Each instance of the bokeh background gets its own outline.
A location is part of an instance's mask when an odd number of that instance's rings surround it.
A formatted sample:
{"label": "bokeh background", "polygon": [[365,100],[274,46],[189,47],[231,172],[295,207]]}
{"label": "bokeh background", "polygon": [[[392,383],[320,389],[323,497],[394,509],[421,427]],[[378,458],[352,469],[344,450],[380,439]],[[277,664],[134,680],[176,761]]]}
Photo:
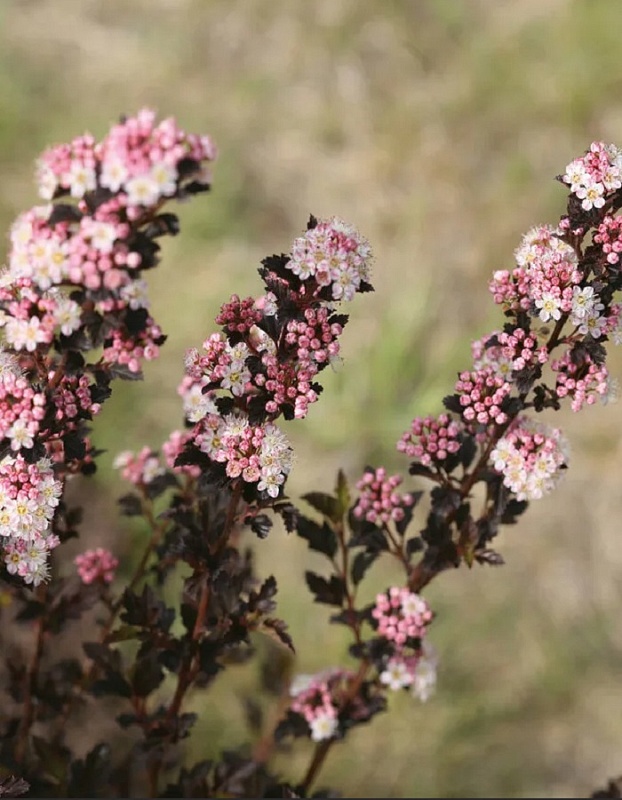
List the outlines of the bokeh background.
{"label": "bokeh background", "polygon": [[[98,477],[83,489],[91,517],[90,537],[114,542],[130,561],[143,533],[115,521],[102,525],[121,487],[109,466],[116,450],[158,444],[181,419],[176,389],[185,350],[210,334],[216,309],[231,293],[252,294],[259,288],[255,269],[263,255],[287,250],[310,214],[343,216],[362,231],[375,247],[374,294],[357,299],[343,342],[344,366],[326,377],[326,392],[305,421],[289,428],[299,456],[288,488],[293,497],[310,488],[330,490],[339,465],[353,480],[368,461],[405,470],[394,443],[415,413],[437,412],[458,371],[469,364],[469,341],[498,326],[501,318],[486,289],[491,270],[509,267],[521,234],[534,224],[559,219],[565,194],[553,178],[595,138],[622,143],[622,4],[609,0],[138,0],[4,0],[0,4],[0,226],[6,231],[14,215],[34,203],[33,161],[43,146],[88,130],[99,136],[122,114],[149,104],[189,129],[212,134],[220,149],[212,194],[180,209],[183,235],[165,244],[163,266],[150,275],[154,313],[170,337],[159,362],[147,365],[145,384],[120,384],[96,425],[95,441],[108,449]],[[582,796],[622,769],[622,469],[622,405],[557,414],[573,445],[571,470],[555,494],[535,504],[518,526],[504,530],[499,544],[508,566],[442,575],[428,593],[439,614],[431,635],[441,658],[438,695],[426,705],[400,701],[386,714],[333,750],[322,779],[352,797]],[[307,556],[301,544],[277,530],[258,549],[261,568],[274,572],[282,587],[280,612],[289,621],[299,650],[296,670],[310,671],[344,659],[345,641],[326,625],[327,611],[312,604],[300,581]],[[237,742],[244,730],[240,696],[257,678],[242,668],[229,682],[225,678],[202,713],[193,748],[204,757]],[[279,766],[295,780],[309,755],[299,747]],[[622,378],[622,359],[614,353],[611,370]],[[389,573],[371,573],[379,589]]]}

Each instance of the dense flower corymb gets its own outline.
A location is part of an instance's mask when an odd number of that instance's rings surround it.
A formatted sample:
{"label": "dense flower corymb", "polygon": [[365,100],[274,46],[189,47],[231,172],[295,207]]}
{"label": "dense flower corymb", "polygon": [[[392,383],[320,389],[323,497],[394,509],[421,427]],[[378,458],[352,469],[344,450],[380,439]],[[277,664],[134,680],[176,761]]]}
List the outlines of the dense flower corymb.
{"label": "dense flower corymb", "polygon": [[293,697],[290,707],[292,712],[303,717],[309,727],[311,738],[317,742],[331,738],[336,735],[339,725],[339,699],[346,682],[354,675],[350,671],[341,669],[332,669],[313,675],[300,676],[291,684],[290,693]]}
{"label": "dense flower corymb", "polygon": [[45,459],[29,465],[22,456],[5,456],[0,462],[0,540],[4,553],[4,561],[8,572],[19,576],[28,584],[37,585],[48,577],[47,559],[49,552],[60,543],[58,537],[51,532],[50,526],[62,493],[62,483],[55,478],[50,460]]}
{"label": "dense flower corymb", "polygon": [[407,656],[397,655],[390,658],[387,662],[385,668],[380,675],[380,681],[394,692],[404,688],[409,688],[413,696],[425,702],[431,697],[435,690],[437,679],[437,665],[438,661],[435,650],[425,639],[419,651],[414,655]]}
{"label": "dense flower corymb", "polygon": [[491,454],[491,461],[495,469],[504,476],[504,484],[521,500],[539,499],[554,488],[567,464],[568,456],[568,446],[559,429],[549,427],[531,420],[527,417],[519,417],[514,425],[497,443]]}
{"label": "dense flower corymb", "polygon": [[387,476],[385,468],[379,468],[373,471],[368,469],[356,485],[360,495],[353,511],[354,517],[363,518],[372,523],[387,523],[392,520],[397,522],[403,519],[405,514],[404,509],[412,505],[414,501],[412,495],[408,493],[401,494],[394,491],[402,482],[402,477],[398,475]]}
{"label": "dense flower corymb", "polygon": [[376,622],[378,634],[400,648],[415,639],[424,638],[427,627],[433,619],[433,614],[424,598],[406,588],[392,587],[388,592],[377,594],[375,605],[371,613],[372,617]]}
{"label": "dense flower corymb", "polygon": [[275,425],[276,418],[299,419],[306,417],[310,405],[318,400],[322,387],[316,380],[320,372],[340,356],[339,338],[348,317],[334,312],[339,302],[351,300],[355,293],[373,289],[367,282],[371,254],[369,246],[353,227],[336,218],[322,221],[311,218],[307,231],[295,241],[290,255],[266,258],[260,271],[266,290],[258,299],[233,297],[222,306],[216,320],[223,328],[204,340],[202,350],[190,349],[185,357],[186,376],[180,387],[187,421],[195,424],[189,440],[216,465],[221,465],[228,479],[240,478],[268,497],[278,498],[291,467],[293,454],[286,436]]}
{"label": "dense flower corymb", "polygon": [[77,556],[74,561],[79,575],[83,583],[88,585],[100,580],[105,584],[110,584],[114,579],[116,569],[119,563],[118,559],[108,550],[100,547],[94,549],[88,550]]}
{"label": "dense flower corymb", "polygon": [[430,416],[423,418],[416,418],[412,421],[410,430],[403,434],[397,444],[397,450],[416,460],[425,466],[443,463],[449,455],[456,453],[460,448],[460,438],[462,431],[462,425],[457,421],[452,419],[446,414],[441,414],[437,419]]}

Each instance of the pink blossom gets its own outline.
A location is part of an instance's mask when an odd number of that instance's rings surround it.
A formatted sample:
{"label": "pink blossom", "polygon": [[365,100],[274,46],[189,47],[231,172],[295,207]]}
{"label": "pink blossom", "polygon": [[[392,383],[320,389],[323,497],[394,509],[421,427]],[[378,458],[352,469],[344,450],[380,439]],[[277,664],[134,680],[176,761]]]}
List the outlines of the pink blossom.
{"label": "pink blossom", "polygon": [[120,565],[118,560],[109,550],[99,547],[97,548],[88,550],[75,557],[74,562],[77,568],[77,571],[83,583],[89,585],[98,581],[109,584],[114,580],[116,568]]}

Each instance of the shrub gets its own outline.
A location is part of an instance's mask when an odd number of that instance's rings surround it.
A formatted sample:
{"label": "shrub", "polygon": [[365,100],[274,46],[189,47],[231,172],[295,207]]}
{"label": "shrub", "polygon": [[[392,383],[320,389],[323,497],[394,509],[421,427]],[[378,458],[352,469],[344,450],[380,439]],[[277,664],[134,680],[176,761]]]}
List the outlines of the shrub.
{"label": "shrub", "polygon": [[[119,558],[103,547],[86,550],[69,562],[61,545],[77,536],[82,511],[69,505],[64,488],[79,475],[95,472],[98,453],[88,425],[110,395],[114,379],[140,379],[142,362],[156,357],[166,338],[151,314],[143,272],[159,264],[159,237],[178,234],[178,218],[164,206],[209,190],[209,165],[217,153],[209,137],[184,133],[172,119],[159,122],[146,110],[115,125],[100,143],[88,134],[44,152],[36,169],[42,204],[19,216],[12,228],[9,263],[0,283],[0,320],[5,342],[0,354],[0,528],[5,700],[2,715],[0,796],[299,797],[310,796],[328,752],[352,730],[386,709],[388,693],[407,692],[424,702],[435,689],[437,655],[427,636],[435,613],[421,593],[439,573],[461,566],[504,564],[493,544],[501,526],[515,523],[531,503],[552,490],[569,464],[563,433],[535,416],[569,401],[573,411],[611,398],[616,389],[605,364],[607,342],[622,342],[622,307],[615,298],[622,285],[622,151],[597,142],[558,178],[570,190],[567,209],[557,226],[541,225],[527,234],[516,251],[516,268],[495,272],[489,287],[505,318],[503,326],[472,344],[473,363],[461,373],[439,416],[415,419],[396,445],[408,460],[414,488],[401,493],[402,477],[368,465],[352,488],[341,471],[333,493],[307,491],[305,513],[283,493],[293,462],[292,446],[277,422],[304,419],[321,394],[320,373],[340,357],[340,336],[348,320],[342,306],[371,289],[371,248],[352,226],[338,219],[311,219],[288,253],[264,258],[258,272],[264,287],[257,298],[232,295],[215,318],[220,330],[188,352],[180,388],[185,423],[160,448],[120,453],[114,464],[133,488],[118,501],[122,515],[141,517],[151,533],[133,574],[124,582],[115,578]],[[306,571],[303,579],[316,602],[333,607],[331,622],[349,629],[349,663],[291,679],[286,658],[263,665],[263,688],[276,709],[267,722],[255,697],[246,701],[256,741],[212,759],[189,764],[183,745],[198,716],[186,709],[189,692],[217,690],[221,672],[257,656],[257,633],[293,652],[286,623],[275,615],[277,581],[256,575],[248,534],[264,540],[276,519],[325,558],[325,572]],[[304,775],[276,775],[270,759],[297,737],[313,740],[313,755]],[[393,583],[366,605],[358,592],[374,562],[389,557],[398,569]],[[116,720],[103,741],[80,741],[86,713]],[[85,616],[98,626],[76,653],[76,622]]]}

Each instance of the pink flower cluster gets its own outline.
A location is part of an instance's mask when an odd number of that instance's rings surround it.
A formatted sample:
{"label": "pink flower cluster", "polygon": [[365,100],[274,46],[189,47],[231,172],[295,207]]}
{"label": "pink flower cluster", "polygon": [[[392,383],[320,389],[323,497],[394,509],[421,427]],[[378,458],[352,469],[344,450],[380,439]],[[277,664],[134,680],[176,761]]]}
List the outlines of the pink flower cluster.
{"label": "pink flower cluster", "polygon": [[300,293],[306,296],[317,294],[326,289],[332,299],[350,301],[361,287],[361,283],[369,279],[369,266],[371,251],[368,243],[358,233],[355,228],[337,218],[321,221],[294,241],[287,268],[302,281]]}
{"label": "pink flower cluster", "polygon": [[560,238],[563,232],[559,229],[555,230],[549,226],[539,226],[527,233],[515,254],[518,266],[511,272],[507,270],[500,270],[495,272],[489,287],[496,303],[500,304],[507,310],[516,311],[520,310],[529,311],[538,316],[542,322],[560,319],[562,313],[568,313],[572,306],[573,286],[581,281],[581,274],[577,268],[577,256],[573,249]]}
{"label": "pink flower cluster", "polygon": [[367,470],[356,485],[360,493],[359,497],[353,511],[354,516],[360,519],[365,518],[369,523],[387,524],[392,520],[398,522],[404,518],[405,513],[404,509],[413,504],[413,497],[410,493],[401,494],[395,491],[402,482],[402,477],[398,475],[387,476],[386,470],[382,467],[375,470]]}
{"label": "pink flower cluster", "polygon": [[266,492],[268,496],[275,498],[279,495],[280,489],[291,469],[293,461],[293,451],[285,434],[274,424],[251,425],[247,416],[243,414],[230,414],[223,417],[216,414],[209,414],[195,426],[193,438],[200,450],[208,455],[212,461],[225,465],[226,475],[230,478],[242,477],[245,482],[257,484],[258,491]]}
{"label": "pink flower cluster", "polygon": [[552,362],[551,367],[557,373],[555,391],[559,399],[567,397],[571,399],[571,409],[576,412],[581,410],[584,405],[593,405],[599,397],[606,402],[609,397],[612,387],[608,370],[605,365],[597,365],[586,355],[583,363],[579,365],[573,362],[567,351],[562,357]]}
{"label": "pink flower cluster", "polygon": [[[82,310],[79,304],[55,290],[51,290],[42,295],[29,279],[22,278],[0,287],[0,302],[4,308],[0,316],[0,327],[4,328],[5,343],[15,351],[24,351],[32,353],[36,350],[45,352],[59,334],[68,336],[80,328]],[[5,280],[11,277],[5,275]]]}
{"label": "pink flower cluster", "polygon": [[199,466],[191,464],[176,465],[175,463],[177,458],[183,451],[192,438],[192,431],[179,431],[177,430],[170,433],[168,440],[162,444],[162,453],[164,461],[169,469],[176,473],[182,473],[196,479],[201,474],[201,470]]}
{"label": "pink flower cluster", "polygon": [[436,418],[429,416],[422,418],[416,418],[411,422],[410,430],[404,433],[397,444],[397,450],[416,460],[425,466],[440,464],[447,459],[448,455],[455,453],[459,450],[462,427],[458,421],[452,419],[445,413]]}
{"label": "pink flower cluster", "polygon": [[184,178],[185,162],[210,162],[216,157],[215,149],[210,137],[189,134],[180,129],[172,117],[157,123],[154,111],[145,109],[112,127],[107,137],[99,144],[88,134],[78,137],[68,144],[58,145],[47,150],[38,161],[37,175],[40,195],[48,201],[60,193],[69,192],[73,198],[80,199],[99,186],[113,194],[130,219],[135,219],[147,208],[176,195]]}
{"label": "pink flower cluster", "polygon": [[306,417],[309,404],[317,401],[318,395],[311,382],[322,367],[339,356],[338,338],[343,329],[339,323],[330,321],[330,313],[325,307],[304,309],[301,320],[290,320],[285,326],[283,340],[291,356],[285,359],[273,339],[257,326],[257,310],[242,322],[234,316],[229,304],[227,314],[221,310],[218,319],[228,319],[238,334],[246,326],[247,341],[229,342],[225,333],[213,334],[203,343],[204,355],[193,349],[189,352],[186,362],[189,376],[203,385],[227,390],[237,397],[253,397],[260,389],[265,399],[264,406],[268,415],[276,416],[286,407],[294,406],[294,418]]}
{"label": "pink flower cluster", "polygon": [[137,487],[143,487],[149,484],[157,477],[163,474],[165,470],[161,463],[157,453],[145,446],[136,455],[130,451],[124,451],[118,454],[115,459],[113,465],[115,469],[119,469],[123,478]]}
{"label": "pink flower cluster", "polygon": [[5,367],[0,371],[0,440],[9,439],[11,450],[18,451],[22,448],[32,448],[41,423],[45,415],[46,396],[35,389],[27,379],[21,375],[16,359],[12,361],[10,355],[1,351]]}
{"label": "pink flower cluster", "polygon": [[[77,417],[89,419],[101,411],[101,404],[93,401],[91,391],[92,387],[89,378],[85,375],[68,375],[64,374],[51,393],[51,402],[55,409],[55,420],[62,422],[65,430],[71,430],[75,427]],[[53,369],[49,374],[50,382],[54,381],[55,373]]]}
{"label": "pink flower cluster", "polygon": [[614,144],[607,145],[602,142],[594,142],[584,156],[573,160],[567,166],[562,179],[565,183],[570,185],[570,190],[581,202],[581,206],[585,211],[602,208],[606,200],[611,194],[622,186],[622,153]]}
{"label": "pink flower cluster", "polygon": [[80,211],[75,212],[77,219],[50,222],[54,206],[38,206],[19,216],[11,229],[11,250],[9,268],[14,278],[27,278],[42,291],[63,284],[82,286],[92,290],[103,288],[113,291],[129,281],[132,271],[141,265],[140,253],[131,250],[131,225],[119,217],[123,210],[116,203],[110,201],[96,208],[92,217],[84,207],[85,216],[80,216]]}
{"label": "pink flower cluster", "polygon": [[528,500],[539,499],[551,491],[556,485],[568,460],[568,446],[559,429],[549,427],[531,420],[527,417],[519,416],[508,432],[499,440],[491,453],[490,460],[495,470],[504,476],[504,483],[516,496],[518,500]]}
{"label": "pink flower cluster", "polygon": [[157,478],[165,474],[167,468],[177,474],[185,474],[196,479],[200,474],[200,469],[197,465],[189,464],[176,465],[175,462],[186,446],[193,438],[192,431],[173,431],[162,445],[160,454],[145,446],[136,454],[131,451],[122,451],[116,457],[113,463],[114,468],[119,469],[123,478],[138,488],[143,489],[148,486]]}
{"label": "pink flower cluster", "polygon": [[376,623],[378,634],[394,644],[399,652],[407,645],[412,645],[414,639],[421,639],[425,636],[427,628],[433,618],[433,614],[424,598],[406,588],[400,587],[392,587],[385,593],[381,593],[376,596],[376,602],[371,614]]}
{"label": "pink flower cluster", "polygon": [[337,733],[339,725],[339,705],[340,695],[348,681],[353,675],[350,671],[339,669],[333,669],[324,671],[315,675],[302,675],[294,680],[290,688],[292,699],[290,710],[304,718],[309,727],[312,740],[317,742],[331,738]]}
{"label": "pink flower cluster", "polygon": [[538,347],[537,337],[533,334],[526,333],[524,329],[517,327],[511,333],[507,331],[496,331],[472,342],[471,346],[475,370],[490,368],[501,377],[507,380],[511,378],[512,372],[521,370],[533,363],[545,364],[548,359],[548,352],[546,347]]}
{"label": "pink flower cluster", "polygon": [[306,417],[309,405],[317,400],[321,386],[313,381],[318,373],[339,356],[339,338],[346,318],[333,313],[338,300],[351,300],[355,292],[372,290],[367,283],[370,255],[369,246],[352,227],[335,218],[319,222],[312,218],[304,235],[295,241],[291,255],[266,258],[260,271],[267,291],[256,300],[234,296],[222,306],[216,320],[224,329],[207,337],[201,351],[192,348],[186,355],[186,377],[179,389],[187,421],[195,423],[192,440],[213,462],[224,465],[226,477],[256,484],[258,490],[274,498],[278,496],[292,466],[292,452],[288,440],[273,423],[280,414],[289,419]]}
{"label": "pink flower cluster", "polygon": [[261,320],[263,315],[261,311],[256,308],[254,297],[248,297],[242,300],[235,293],[228,302],[222,305],[219,313],[215,319],[216,324],[223,326],[224,330],[228,333],[248,334],[253,326]]}
{"label": "pink flower cluster", "polygon": [[411,694],[425,703],[434,692],[437,680],[437,657],[434,650],[427,640],[424,640],[419,651],[413,655],[395,655],[388,660],[384,669],[380,674],[380,682],[395,692],[404,688],[410,688]]}
{"label": "pink flower cluster", "polygon": [[485,367],[479,370],[461,372],[455,385],[455,389],[459,396],[459,401],[462,408],[462,415],[465,422],[482,426],[501,425],[507,421],[508,417],[501,407],[505,399],[510,396],[513,386],[491,367]]}
{"label": "pink flower cluster", "polygon": [[383,667],[379,674],[380,682],[395,691],[409,687],[413,695],[424,701],[430,697],[434,690],[436,683],[437,658],[434,650],[425,638],[428,626],[433,618],[433,614],[425,600],[419,595],[403,587],[392,587],[385,593],[378,594],[371,614],[376,624],[378,634],[392,644],[392,654],[383,659]]}
{"label": "pink flower cluster", "polygon": [[29,465],[20,454],[15,458],[6,455],[0,462],[0,534],[6,568],[9,573],[18,575],[28,584],[37,585],[48,577],[47,559],[50,550],[60,543],[58,537],[49,531],[50,522],[60,501],[63,486],[54,476],[50,460],[44,459]]}
{"label": "pink flower cluster", "polygon": [[188,353],[186,359],[186,366],[187,374],[195,381],[211,387],[228,390],[236,397],[243,397],[250,389],[251,374],[246,363],[250,353],[249,346],[244,342],[238,342],[234,345],[230,344],[225,333],[214,333],[204,341],[203,348],[205,355],[200,354],[198,350],[192,348]]}
{"label": "pink flower cluster", "polygon": [[166,338],[163,334],[161,329],[150,316],[146,318],[143,330],[133,335],[125,330],[113,330],[109,336],[108,345],[104,348],[103,355],[104,360],[110,364],[126,365],[130,372],[135,373],[140,372],[142,359],[153,360],[159,356],[159,348]]}
{"label": "pink flower cluster", "polygon": [[622,251],[622,218],[606,215],[593,237],[594,243],[601,245],[602,251],[605,255],[607,263],[612,266],[619,264]]}
{"label": "pink flower cluster", "polygon": [[74,562],[77,568],[78,575],[84,584],[88,585],[98,582],[109,584],[114,580],[116,570],[119,564],[118,560],[109,550],[100,547],[88,550],[81,554],[75,557]]}

